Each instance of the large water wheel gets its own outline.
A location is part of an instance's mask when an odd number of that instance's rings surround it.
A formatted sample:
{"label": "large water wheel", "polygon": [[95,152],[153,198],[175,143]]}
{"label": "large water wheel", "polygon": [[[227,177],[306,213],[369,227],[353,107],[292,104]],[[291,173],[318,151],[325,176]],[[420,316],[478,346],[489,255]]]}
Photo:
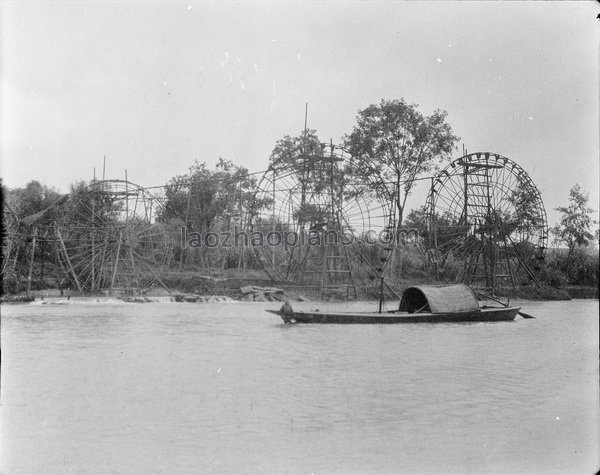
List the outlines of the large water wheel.
{"label": "large water wheel", "polygon": [[491,288],[514,286],[532,281],[537,283],[536,272],[539,268],[547,247],[548,232],[545,209],[539,191],[525,170],[508,158],[492,153],[472,153],[454,160],[434,178],[427,200],[429,221],[429,240],[430,258],[440,278],[468,283],[473,285]]}
{"label": "large water wheel", "polygon": [[357,276],[365,268],[372,274],[377,274],[377,267],[382,265],[387,251],[379,244],[389,222],[389,207],[377,199],[358,192],[352,175],[348,173],[351,157],[340,148],[330,143],[306,148],[299,148],[281,156],[273,157],[271,165],[259,182],[254,200],[255,206],[251,219],[251,230],[266,236],[289,236],[287,242],[275,243],[277,237],[265,245],[254,247],[269,276],[275,280],[320,288],[322,294],[330,292],[346,292],[346,295],[356,294]]}
{"label": "large water wheel", "polygon": [[55,232],[57,240],[59,263],[78,289],[84,291],[97,291],[102,290],[132,292],[142,292],[155,285],[163,285],[157,273],[168,256],[172,245],[167,230],[156,220],[162,207],[161,200],[145,189],[128,181],[118,180],[93,181],[90,185],[71,194],[55,224]]}

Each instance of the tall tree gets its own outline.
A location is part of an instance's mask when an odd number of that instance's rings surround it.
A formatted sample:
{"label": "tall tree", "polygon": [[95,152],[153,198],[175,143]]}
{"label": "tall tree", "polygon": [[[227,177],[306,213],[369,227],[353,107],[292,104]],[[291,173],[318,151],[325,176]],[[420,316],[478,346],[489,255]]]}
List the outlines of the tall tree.
{"label": "tall tree", "polygon": [[287,135],[277,142],[270,156],[270,162],[276,174],[282,173],[294,177],[299,186],[299,202],[293,217],[301,226],[305,225],[311,227],[322,225],[332,219],[330,203],[318,205],[304,198],[330,192],[332,182],[338,193],[343,187],[343,175],[339,167],[333,167],[330,158],[325,151],[326,145],[319,140],[316,130],[308,128],[299,135],[294,137]]}
{"label": "tall tree", "polygon": [[[158,220],[172,225],[185,226],[188,231],[204,234],[217,231],[232,231],[236,227],[241,230],[246,228],[250,212],[265,205],[254,200],[254,190],[256,186],[256,178],[248,173],[247,169],[221,157],[213,170],[204,163],[195,162],[186,174],[173,177],[165,187],[166,201]],[[199,249],[198,254],[202,265],[207,265],[209,261],[220,260],[223,267],[228,254],[227,249],[208,253],[206,249]],[[182,268],[186,252],[180,250],[179,259]]]}
{"label": "tall tree", "polygon": [[166,205],[159,219],[163,221],[174,219],[184,220],[187,215],[187,223],[190,230],[206,232],[213,230],[217,223],[225,221],[229,222],[233,219],[236,224],[242,223],[252,203],[253,191],[256,184],[256,178],[249,175],[248,170],[241,166],[236,165],[231,161],[220,158],[213,171],[204,163],[195,162],[189,169],[189,173],[172,178],[165,186]]}
{"label": "tall tree", "polygon": [[292,136],[286,135],[281,139],[277,141],[270,157],[270,164],[277,169],[290,167],[300,174],[304,172],[306,164],[309,164],[323,155],[321,143],[315,129],[308,129],[303,131],[297,136]]}
{"label": "tall tree", "polygon": [[46,236],[48,226],[42,226],[39,234],[37,226],[41,224],[47,225],[60,213],[56,205],[66,198],[57,191],[34,180],[28,183],[23,188],[9,189],[2,186],[2,196],[6,210],[3,216],[3,224],[7,232],[2,241],[2,247],[3,261],[2,272],[7,274],[11,283],[12,292],[18,289],[19,275],[31,275],[33,257],[41,264],[40,271],[40,279],[43,279],[44,262],[52,258],[51,247],[47,245]]}
{"label": "tall tree", "polygon": [[364,183],[357,192],[362,193],[374,192],[383,200],[393,204],[393,221],[398,230],[402,225],[406,200],[413,188],[415,179],[424,173],[432,170],[452,152],[458,139],[454,134],[450,125],[446,120],[448,113],[437,109],[431,116],[424,116],[418,109],[418,105],[408,103],[403,99],[383,100],[378,104],[371,105],[358,113],[353,131],[344,137],[345,146],[354,159],[349,171]]}
{"label": "tall tree", "polygon": [[177,219],[184,221],[190,230],[206,232],[211,229],[212,222],[222,211],[217,198],[219,183],[214,176],[214,172],[208,168],[206,164],[196,161],[189,169],[187,174],[175,176],[165,186],[166,201],[164,210],[161,214],[160,219],[166,221]]}
{"label": "tall tree", "polygon": [[579,184],[575,184],[571,189],[569,193],[569,204],[565,207],[559,207],[555,209],[563,214],[560,220],[552,229],[552,232],[558,241],[567,245],[568,251],[567,261],[568,263],[575,249],[579,247],[588,245],[594,236],[590,229],[595,222],[590,215],[595,211],[588,207],[589,193],[582,191]]}
{"label": "tall tree", "polygon": [[520,232],[523,240],[527,243],[531,236],[543,223],[543,219],[538,211],[539,207],[536,195],[530,193],[528,189],[518,184],[517,187],[511,191],[508,197],[508,201],[514,208],[512,215],[508,216],[505,223],[511,232],[513,227]]}
{"label": "tall tree", "polygon": [[46,209],[58,201],[62,196],[57,190],[42,184],[35,180],[26,184],[24,188],[7,189],[5,198],[7,203],[16,215],[20,218],[25,218]]}
{"label": "tall tree", "polygon": [[96,226],[101,223],[114,222],[119,221],[119,216],[123,210],[123,204],[109,192],[97,187],[90,187],[91,184],[84,181],[77,181],[70,186],[69,201],[63,212],[66,217],[73,223],[79,222],[83,226],[89,226],[93,220]]}

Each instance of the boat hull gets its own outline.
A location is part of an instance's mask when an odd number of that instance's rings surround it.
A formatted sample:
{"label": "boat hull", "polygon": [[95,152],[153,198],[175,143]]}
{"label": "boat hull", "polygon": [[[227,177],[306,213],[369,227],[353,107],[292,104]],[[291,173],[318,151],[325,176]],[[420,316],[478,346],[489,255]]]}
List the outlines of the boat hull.
{"label": "boat hull", "polygon": [[385,313],[367,312],[340,312],[296,311],[290,314],[285,314],[280,311],[272,310],[268,311],[281,317],[284,323],[327,324],[385,324],[418,323],[490,322],[514,320],[521,307],[503,307],[501,308],[488,308],[464,312],[430,313],[389,312]]}

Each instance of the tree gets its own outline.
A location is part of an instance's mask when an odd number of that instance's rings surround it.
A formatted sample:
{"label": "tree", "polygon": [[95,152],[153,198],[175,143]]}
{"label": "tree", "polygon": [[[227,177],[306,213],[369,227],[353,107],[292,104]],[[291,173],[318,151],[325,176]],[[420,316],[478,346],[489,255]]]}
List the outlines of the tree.
{"label": "tree", "polygon": [[591,214],[595,211],[588,207],[589,194],[582,191],[579,184],[575,184],[571,189],[569,193],[569,206],[554,208],[563,214],[560,220],[552,229],[552,233],[555,235],[558,242],[566,244],[568,249],[567,261],[568,263],[575,249],[583,246],[587,246],[594,236],[590,229],[591,225],[596,222],[591,219]]}
{"label": "tree", "polygon": [[300,187],[298,191],[300,195],[294,215],[294,219],[298,222],[301,227],[307,226],[311,229],[325,229],[325,225],[333,219],[330,202],[318,204],[306,199],[306,197],[324,195],[332,193],[336,195],[341,194],[345,183],[342,167],[333,166],[329,153],[325,151],[327,146],[319,140],[316,130],[308,129],[295,137],[287,135],[277,141],[270,157],[270,162],[276,175],[284,174],[288,176],[293,176]]}
{"label": "tree", "polygon": [[523,186],[518,185],[507,198],[509,203],[514,207],[514,213],[506,218],[506,225],[511,233],[514,230],[518,231],[525,242],[528,242],[530,238],[535,232],[543,224],[542,217],[538,211],[539,206],[536,195],[531,193]]}
{"label": "tree", "polygon": [[[213,170],[209,169],[205,163],[195,162],[186,174],[173,177],[165,186],[166,201],[165,207],[157,220],[174,225],[185,226],[187,232],[195,232],[204,235],[209,232],[230,231],[236,227],[240,230],[245,229],[248,223],[250,213],[265,205],[254,200],[254,191],[256,187],[256,178],[248,173],[248,169],[236,165],[231,161],[220,158]],[[200,254],[203,267],[210,254],[211,258],[221,258],[221,265],[224,266],[227,251],[207,253],[205,249],[201,249]],[[184,254],[180,251],[180,268],[183,264]]]}
{"label": "tree", "polygon": [[123,204],[108,192],[99,187],[90,187],[91,184],[84,181],[77,181],[70,186],[69,201],[62,213],[77,231],[76,223],[78,223],[80,232],[84,232],[83,229],[93,223],[96,226],[109,222],[117,222],[121,213],[123,212]]}
{"label": "tree", "polygon": [[378,104],[371,105],[358,113],[356,124],[350,134],[344,137],[344,145],[353,158],[353,164],[349,171],[365,184],[359,188],[358,193],[376,193],[383,200],[393,204],[393,218],[398,231],[402,225],[406,199],[411,192],[416,178],[422,174],[431,171],[453,151],[458,140],[446,120],[447,115],[445,111],[437,110],[430,116],[425,116],[418,111],[418,105],[408,103],[403,99],[383,100]]}
{"label": "tree", "polygon": [[165,185],[166,202],[164,211],[161,213],[160,220],[167,221],[178,219],[185,223],[190,231],[210,231],[214,219],[223,212],[222,204],[218,198],[219,183],[214,171],[210,170],[205,163],[196,162],[189,169],[187,174],[175,176]]}
{"label": "tree", "polygon": [[407,232],[410,231],[414,232],[415,231],[420,238],[427,239],[430,218],[427,206],[423,205],[416,209],[412,209],[408,214],[404,220],[404,228]]}
{"label": "tree", "polygon": [[290,167],[295,170],[299,175],[303,173],[307,164],[317,159],[322,158],[323,154],[321,143],[315,129],[308,129],[301,132],[301,134],[293,137],[288,135],[277,141],[270,157],[270,164],[277,169],[286,167]]}
{"label": "tree", "polygon": [[52,247],[47,245],[47,225],[60,213],[56,206],[66,198],[56,190],[46,186],[34,180],[28,183],[23,188],[9,189],[2,186],[2,196],[6,210],[3,216],[3,224],[7,232],[6,237],[2,243],[3,264],[2,271],[10,282],[12,291],[17,291],[19,287],[19,276],[26,275],[32,268],[32,255],[41,264],[40,271],[40,280],[43,280],[44,262],[53,258]]}
{"label": "tree", "polygon": [[230,161],[220,158],[213,171],[204,163],[195,162],[189,169],[188,174],[175,176],[165,185],[166,203],[165,208],[159,219],[163,221],[168,221],[173,219],[186,220],[189,230],[205,232],[210,231],[219,223],[227,221],[228,225],[232,220],[237,224],[242,224],[252,203],[253,191],[256,185],[256,178],[248,175],[248,169],[236,165]]}
{"label": "tree", "polygon": [[50,207],[58,201],[63,196],[56,190],[44,185],[34,180],[26,184],[25,188],[8,189],[5,196],[8,205],[17,216],[21,219],[35,214]]}

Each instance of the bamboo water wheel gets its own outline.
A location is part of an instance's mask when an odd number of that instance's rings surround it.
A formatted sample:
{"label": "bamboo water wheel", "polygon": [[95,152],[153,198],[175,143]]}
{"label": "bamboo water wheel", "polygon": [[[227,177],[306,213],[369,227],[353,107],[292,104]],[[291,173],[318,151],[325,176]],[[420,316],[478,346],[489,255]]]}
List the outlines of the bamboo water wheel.
{"label": "bamboo water wheel", "polygon": [[[320,289],[322,296],[332,293],[355,297],[360,275],[366,268],[371,274],[379,272],[387,252],[379,243],[388,228],[390,214],[387,205],[376,198],[369,197],[358,192],[352,177],[348,172],[351,157],[341,148],[330,143],[310,148],[299,148],[285,155],[273,157],[270,167],[259,182],[254,200],[256,206],[251,218],[251,231],[267,237],[275,236],[271,241],[255,248],[258,256],[272,279]],[[283,242],[277,242],[280,235]]]}
{"label": "bamboo water wheel", "polygon": [[434,178],[427,200],[429,221],[429,256],[440,278],[467,283],[476,286],[494,289],[501,287],[513,287],[523,283],[532,281],[539,285],[536,275],[547,248],[548,230],[545,211],[539,190],[524,169],[510,159],[494,153],[472,153],[454,160]]}
{"label": "bamboo water wheel", "polygon": [[70,195],[63,207],[63,214],[54,224],[59,262],[71,279],[74,287],[82,291],[97,291],[104,290],[129,293],[141,293],[153,286],[164,285],[157,274],[169,254],[172,244],[163,225],[156,221],[162,207],[162,200],[145,189],[131,182],[122,180],[93,181],[89,186]]}

